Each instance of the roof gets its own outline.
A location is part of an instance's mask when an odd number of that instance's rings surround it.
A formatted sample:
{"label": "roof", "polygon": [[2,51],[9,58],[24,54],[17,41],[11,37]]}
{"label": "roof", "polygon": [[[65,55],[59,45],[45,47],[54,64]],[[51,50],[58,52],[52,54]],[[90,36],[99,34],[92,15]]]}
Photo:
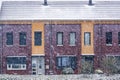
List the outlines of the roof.
{"label": "roof", "polygon": [[89,6],[87,0],[86,2],[80,1],[68,1],[70,2],[64,1],[48,2],[49,4],[48,6],[44,6],[42,2],[40,1],[4,1],[2,4],[0,18],[0,20],[120,20],[120,1],[101,1],[95,2],[93,6]]}

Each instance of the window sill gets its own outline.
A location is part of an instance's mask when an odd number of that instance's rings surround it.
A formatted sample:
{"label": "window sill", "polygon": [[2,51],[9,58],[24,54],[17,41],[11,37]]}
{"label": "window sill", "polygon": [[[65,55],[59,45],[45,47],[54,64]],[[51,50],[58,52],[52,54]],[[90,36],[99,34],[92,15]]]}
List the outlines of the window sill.
{"label": "window sill", "polygon": [[75,45],[68,45],[71,46],[77,46]]}
{"label": "window sill", "polygon": [[26,45],[18,45],[22,47],[28,46]]}
{"label": "window sill", "polygon": [[59,46],[64,46],[62,45],[56,45]]}
{"label": "window sill", "polygon": [[8,47],[12,47],[14,45],[5,45]]}
{"label": "window sill", "polygon": [[106,44],[106,46],[112,46],[112,44]]}

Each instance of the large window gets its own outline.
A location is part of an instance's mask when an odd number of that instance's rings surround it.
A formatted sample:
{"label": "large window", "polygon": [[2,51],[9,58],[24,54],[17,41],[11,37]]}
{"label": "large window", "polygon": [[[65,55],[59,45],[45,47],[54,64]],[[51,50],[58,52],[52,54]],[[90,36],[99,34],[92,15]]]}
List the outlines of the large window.
{"label": "large window", "polygon": [[76,33],[74,32],[70,32],[70,40],[69,44],[71,45],[75,45],[76,39]]}
{"label": "large window", "polygon": [[34,32],[34,43],[36,46],[40,46],[42,43],[42,32]]}
{"label": "large window", "polygon": [[7,32],[6,35],[6,40],[7,38],[6,43],[8,45],[13,45],[13,33],[11,32]]}
{"label": "large window", "polygon": [[63,32],[57,32],[57,45],[63,45]]}
{"label": "large window", "polygon": [[57,68],[60,69],[69,68],[76,69],[77,62],[76,61],[77,58],[74,56],[59,56],[61,57],[57,57]]}
{"label": "large window", "polygon": [[118,32],[118,43],[120,46],[120,32]]}
{"label": "large window", "polygon": [[13,56],[9,56],[6,58],[7,64],[7,70],[26,70],[26,57],[20,57],[22,56],[18,57],[13,57],[15,56],[11,57]]}
{"label": "large window", "polygon": [[19,44],[22,45],[26,45],[26,33],[24,32],[20,32],[19,35]]}
{"label": "large window", "polygon": [[90,45],[91,43],[91,33],[89,32],[85,32],[84,35],[84,45]]}
{"label": "large window", "polygon": [[112,45],[112,32],[106,32],[106,44],[108,45]]}

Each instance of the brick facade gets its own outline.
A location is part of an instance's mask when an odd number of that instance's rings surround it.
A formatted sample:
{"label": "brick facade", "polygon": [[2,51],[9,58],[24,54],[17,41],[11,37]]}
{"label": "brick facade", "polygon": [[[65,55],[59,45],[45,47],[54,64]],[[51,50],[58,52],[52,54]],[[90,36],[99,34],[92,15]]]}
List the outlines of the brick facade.
{"label": "brick facade", "polygon": [[[2,54],[1,52],[2,56],[2,63],[3,61],[2,65],[3,63],[2,68],[2,73],[5,74],[23,74],[21,75],[26,74],[31,74],[31,42],[32,44],[31,40],[32,36],[31,38],[31,25],[27,24],[7,24],[5,25],[1,25],[3,29],[2,28],[3,33],[2,31],[3,36],[2,43],[3,43],[2,50]],[[7,56],[26,56],[27,63],[26,66],[27,64],[26,70],[7,70],[7,66],[6,59]],[[19,32],[26,32],[27,35],[26,40],[26,45],[24,46],[19,45]],[[13,32],[13,45],[6,45],[6,33],[9,32]]]}
{"label": "brick facade", "polygon": [[[76,56],[78,60],[77,61],[77,69],[73,72],[78,73],[79,63],[81,62],[79,62],[81,51],[81,40],[80,42],[81,38],[81,28],[79,24],[62,24],[64,25],[60,24],[56,25],[52,24],[54,25],[45,25],[45,58],[46,56],[45,61],[46,65],[49,66],[49,69],[46,69],[46,74],[50,74],[50,70],[54,71],[53,72],[53,74],[61,74],[61,70],[57,69],[56,64],[56,56],[65,55],[72,55]],[[69,36],[70,32],[76,32],[76,45],[74,46],[70,46],[69,43]],[[57,32],[63,32],[63,46],[57,46],[56,41],[57,43],[56,39],[56,36]],[[51,63],[50,61],[51,58]]]}

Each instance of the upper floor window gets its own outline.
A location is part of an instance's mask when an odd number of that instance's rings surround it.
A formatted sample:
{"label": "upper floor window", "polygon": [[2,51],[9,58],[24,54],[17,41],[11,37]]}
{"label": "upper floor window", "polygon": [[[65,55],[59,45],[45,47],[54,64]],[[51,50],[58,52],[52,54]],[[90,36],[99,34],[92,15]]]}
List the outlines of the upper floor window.
{"label": "upper floor window", "polygon": [[7,32],[6,35],[7,41],[6,39],[6,44],[9,45],[13,45],[13,33],[11,32]]}
{"label": "upper floor window", "polygon": [[120,44],[120,32],[118,32],[118,44]]}
{"label": "upper floor window", "polygon": [[34,44],[39,46],[40,45],[42,44],[42,32],[34,32]]}
{"label": "upper floor window", "polygon": [[76,39],[76,33],[74,32],[70,32],[70,40],[69,44],[71,45],[75,45]]}
{"label": "upper floor window", "polygon": [[63,45],[63,32],[57,32],[57,45]]}
{"label": "upper floor window", "polygon": [[84,45],[90,45],[91,43],[91,33],[89,32],[85,32],[84,35]]}
{"label": "upper floor window", "polygon": [[20,32],[19,35],[19,44],[22,45],[26,45],[26,33],[24,32]]}
{"label": "upper floor window", "polygon": [[106,43],[107,45],[111,45],[112,43],[112,32],[106,32]]}

